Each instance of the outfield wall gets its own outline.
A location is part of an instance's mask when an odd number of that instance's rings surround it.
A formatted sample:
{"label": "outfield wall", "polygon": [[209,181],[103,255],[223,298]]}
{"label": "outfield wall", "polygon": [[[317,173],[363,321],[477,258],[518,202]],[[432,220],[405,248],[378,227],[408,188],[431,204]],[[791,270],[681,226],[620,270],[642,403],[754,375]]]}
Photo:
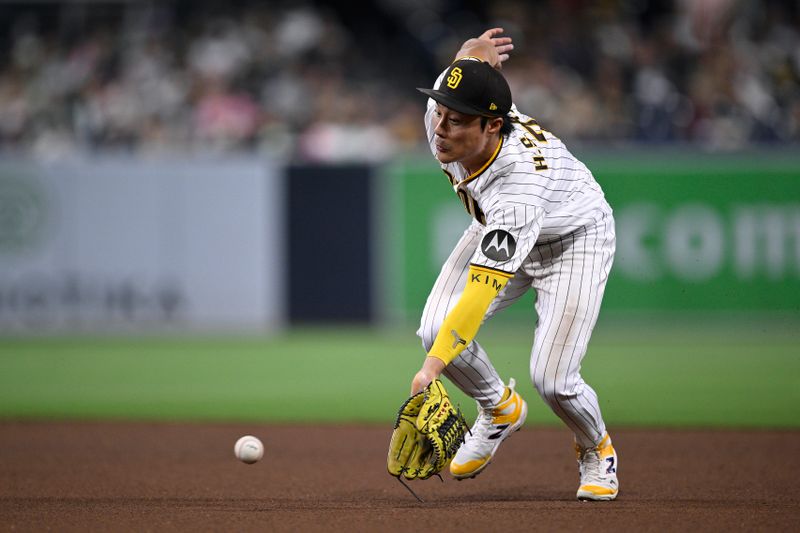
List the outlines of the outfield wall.
{"label": "outfield wall", "polygon": [[226,160],[178,159],[145,160],[120,157],[94,157],[56,162],[2,159],[0,168],[0,331],[102,331],[273,329],[284,321],[283,194],[283,182],[277,168],[253,157]]}
{"label": "outfield wall", "polygon": [[[399,159],[383,166],[354,165],[288,167],[252,156],[221,160],[176,158],[147,160],[108,156],[52,162],[0,159],[0,331],[140,331],[169,329],[179,331],[270,331],[287,323],[415,321],[444,259],[470,220],[432,157],[423,153]],[[606,312],[780,312],[800,316],[800,155],[784,152],[729,155],[688,154],[684,152],[601,151],[581,154],[606,192],[617,219],[618,251],[604,303]],[[529,316],[532,294],[507,311],[510,315]]]}

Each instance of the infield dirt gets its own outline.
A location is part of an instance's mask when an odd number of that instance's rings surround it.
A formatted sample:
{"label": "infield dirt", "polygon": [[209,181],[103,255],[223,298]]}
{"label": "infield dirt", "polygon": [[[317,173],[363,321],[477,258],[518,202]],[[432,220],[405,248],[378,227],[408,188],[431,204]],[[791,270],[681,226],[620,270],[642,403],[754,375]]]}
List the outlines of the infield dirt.
{"label": "infield dirt", "polygon": [[[615,502],[589,503],[576,501],[577,471],[569,432],[561,429],[525,427],[502,446],[491,466],[475,479],[458,482],[448,476],[410,484],[427,503],[418,503],[385,469],[390,427],[215,425],[200,424],[24,422],[0,422],[0,529],[19,531],[456,531],[796,531],[800,520],[800,431],[611,430],[620,460],[621,495]],[[264,459],[255,465],[242,464],[233,457],[233,443],[244,433],[261,437],[266,449]]]}

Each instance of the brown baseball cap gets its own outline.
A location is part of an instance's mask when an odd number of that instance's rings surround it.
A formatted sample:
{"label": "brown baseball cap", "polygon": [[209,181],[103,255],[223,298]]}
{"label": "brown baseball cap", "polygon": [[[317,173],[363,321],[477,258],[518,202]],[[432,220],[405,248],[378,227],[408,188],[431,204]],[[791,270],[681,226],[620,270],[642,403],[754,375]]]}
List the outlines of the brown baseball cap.
{"label": "brown baseball cap", "polygon": [[453,63],[448,69],[440,84],[438,89],[417,88],[418,90],[444,106],[464,114],[497,117],[505,116],[511,109],[512,101],[511,92],[507,82],[500,72],[486,62],[469,59],[462,59]]}

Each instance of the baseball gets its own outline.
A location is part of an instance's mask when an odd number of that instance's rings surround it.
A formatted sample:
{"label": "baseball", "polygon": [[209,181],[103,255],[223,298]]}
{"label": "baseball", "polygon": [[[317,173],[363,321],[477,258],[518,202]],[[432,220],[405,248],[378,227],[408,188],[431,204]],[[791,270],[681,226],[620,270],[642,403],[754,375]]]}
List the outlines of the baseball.
{"label": "baseball", "polygon": [[247,464],[252,464],[258,461],[263,457],[264,449],[262,442],[257,437],[249,435],[245,435],[238,439],[234,447],[234,452],[236,457],[243,462]]}

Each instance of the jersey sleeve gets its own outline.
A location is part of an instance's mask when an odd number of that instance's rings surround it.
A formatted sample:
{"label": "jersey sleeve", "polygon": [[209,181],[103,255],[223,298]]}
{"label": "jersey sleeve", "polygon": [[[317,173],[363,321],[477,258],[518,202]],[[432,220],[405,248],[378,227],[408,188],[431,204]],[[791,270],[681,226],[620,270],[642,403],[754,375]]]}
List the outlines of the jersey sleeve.
{"label": "jersey sleeve", "polygon": [[538,238],[544,220],[545,212],[544,208],[527,204],[506,202],[501,209],[491,210],[486,214],[487,220],[480,243],[476,249],[471,260],[472,265],[490,269],[513,275],[520,267],[533,248]]}

